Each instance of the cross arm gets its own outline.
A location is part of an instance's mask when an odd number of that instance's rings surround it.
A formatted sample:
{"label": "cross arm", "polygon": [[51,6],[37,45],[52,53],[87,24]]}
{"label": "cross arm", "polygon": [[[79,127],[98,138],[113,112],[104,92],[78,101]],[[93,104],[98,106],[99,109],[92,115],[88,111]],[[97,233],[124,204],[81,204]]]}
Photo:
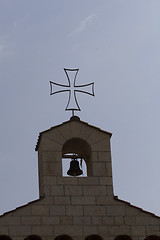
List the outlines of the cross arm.
{"label": "cross arm", "polygon": [[62,87],[65,88],[70,86],[66,85],[60,84],[50,81],[50,95],[52,95],[58,93],[69,91],[68,89],[62,89]]}
{"label": "cross arm", "polygon": [[95,96],[94,91],[94,82],[91,83],[82,85],[75,86],[75,90],[76,92],[80,92],[88,94],[92,96]]}

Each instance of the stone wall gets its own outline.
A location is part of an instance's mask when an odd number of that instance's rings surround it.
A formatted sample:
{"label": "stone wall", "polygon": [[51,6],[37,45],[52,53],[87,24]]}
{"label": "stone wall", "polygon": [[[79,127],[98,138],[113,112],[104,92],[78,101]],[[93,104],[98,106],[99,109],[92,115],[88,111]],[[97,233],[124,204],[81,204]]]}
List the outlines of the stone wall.
{"label": "stone wall", "polygon": [[[84,240],[86,236],[93,234],[98,234],[106,240],[114,240],[117,235],[129,235],[135,240],[141,240],[150,235],[160,235],[160,218],[139,208],[132,206],[128,203],[120,200],[113,195],[112,173],[110,143],[111,134],[100,130],[80,121],[70,121],[66,123],[42,133],[41,132],[37,147],[39,162],[39,169],[40,199],[7,213],[0,217],[0,234],[5,234],[10,236],[15,240],[22,240],[27,236],[33,234],[39,235],[45,240],[53,240],[57,235],[66,234],[77,240]],[[88,143],[91,147],[91,156],[89,157],[88,168],[92,167],[92,176],[84,177],[62,177],[62,150],[67,139],[78,138]]]}
{"label": "stone wall", "polygon": [[[47,185],[50,189],[44,198],[10,212],[0,217],[0,234],[6,234],[10,236],[15,240],[21,240],[25,237],[31,234],[36,234],[41,236],[46,240],[52,240],[57,236],[63,234],[67,234],[76,239],[82,239],[91,234],[97,234],[101,236],[105,239],[112,239],[121,234],[129,235],[134,239],[143,239],[149,235],[160,235],[160,218],[153,215],[122,201],[107,196],[107,190],[104,184],[99,187],[97,177],[85,179],[76,177],[74,182],[72,178],[58,178],[59,185],[51,186]],[[91,184],[93,180],[94,185]]]}

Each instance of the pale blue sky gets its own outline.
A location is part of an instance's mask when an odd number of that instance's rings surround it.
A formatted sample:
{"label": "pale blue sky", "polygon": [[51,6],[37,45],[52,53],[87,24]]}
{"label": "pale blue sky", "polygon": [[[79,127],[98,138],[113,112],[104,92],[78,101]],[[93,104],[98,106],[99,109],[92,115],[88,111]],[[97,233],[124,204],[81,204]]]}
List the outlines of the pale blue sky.
{"label": "pale blue sky", "polygon": [[71,113],[64,111],[68,98],[67,93],[52,96],[48,95],[50,91],[49,80],[63,84],[68,83],[63,68],[79,68],[80,70],[77,76],[77,83],[82,84],[94,81],[96,98],[78,93],[78,101],[82,111],[77,114],[82,120],[113,133],[111,142],[112,146],[114,193],[123,199],[154,213],[160,216],[160,193],[159,189],[160,175],[160,114],[159,110],[160,100],[160,1],[156,0],[47,0],[0,0],[0,108],[1,112],[0,137],[0,214],[38,198],[37,165],[37,155],[34,150],[39,132],[70,119]]}

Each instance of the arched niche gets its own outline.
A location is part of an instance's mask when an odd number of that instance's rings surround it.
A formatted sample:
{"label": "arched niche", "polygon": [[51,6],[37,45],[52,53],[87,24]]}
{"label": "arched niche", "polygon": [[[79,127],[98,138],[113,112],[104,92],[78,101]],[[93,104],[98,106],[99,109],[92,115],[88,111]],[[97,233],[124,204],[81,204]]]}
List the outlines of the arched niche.
{"label": "arched niche", "polygon": [[104,239],[100,236],[96,234],[93,234],[88,236],[84,239],[87,240],[102,240]]}
{"label": "arched niche", "polygon": [[12,240],[12,238],[7,235],[0,235],[0,240]]}
{"label": "arched niche", "polygon": [[84,140],[80,138],[72,138],[68,140],[64,143],[64,144],[62,148],[62,158],[67,158],[67,155],[74,154],[78,156],[78,157],[83,159],[84,160],[87,167],[87,176],[92,176],[92,160],[91,162],[92,151],[90,146],[87,141]]}
{"label": "arched niche", "polygon": [[113,240],[132,240],[132,238],[128,235],[119,235]]}
{"label": "arched niche", "polygon": [[27,236],[24,240],[41,240],[43,239],[39,236],[37,235],[31,235]]}
{"label": "arched niche", "polygon": [[57,235],[59,236],[55,237],[55,240],[73,240],[72,237],[68,236],[70,235],[63,234],[61,235]]}

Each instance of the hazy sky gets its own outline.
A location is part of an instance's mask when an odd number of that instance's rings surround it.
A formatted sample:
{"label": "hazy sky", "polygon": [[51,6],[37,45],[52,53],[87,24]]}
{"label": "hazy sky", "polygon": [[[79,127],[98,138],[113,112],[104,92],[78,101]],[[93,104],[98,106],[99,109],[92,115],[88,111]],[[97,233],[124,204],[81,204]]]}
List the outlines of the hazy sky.
{"label": "hazy sky", "polygon": [[69,94],[65,93],[50,96],[50,80],[63,84],[68,82],[63,68],[79,68],[80,70],[77,76],[77,84],[83,84],[95,81],[95,97],[83,94],[78,94],[78,101],[82,111],[77,113],[81,120],[113,133],[111,141],[112,151],[114,194],[120,198],[160,216],[160,107],[160,0],[155,0],[13,0],[0,0],[0,131],[0,214],[38,198],[37,163],[37,154],[34,150],[39,132],[43,131],[70,119],[71,113],[64,111]]}

